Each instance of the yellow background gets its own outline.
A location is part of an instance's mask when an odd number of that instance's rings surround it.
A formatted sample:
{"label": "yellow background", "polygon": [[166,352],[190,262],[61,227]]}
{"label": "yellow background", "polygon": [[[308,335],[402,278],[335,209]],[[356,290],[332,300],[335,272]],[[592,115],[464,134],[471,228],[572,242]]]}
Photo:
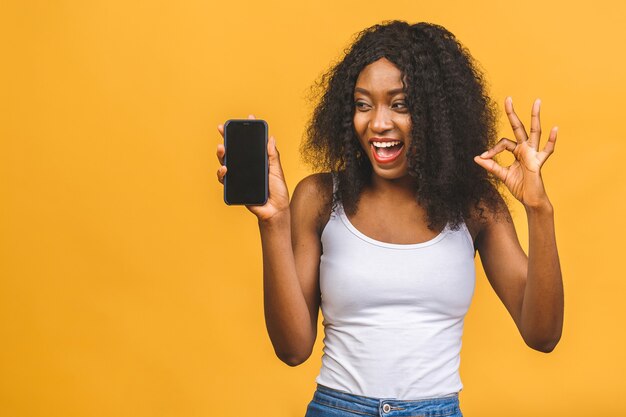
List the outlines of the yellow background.
{"label": "yellow background", "polygon": [[[602,0],[575,7],[570,2],[430,1],[247,2],[233,1],[13,1],[0,4],[0,401],[0,416],[303,416],[314,390],[321,354],[321,331],[312,357],[302,366],[290,368],[275,357],[264,326],[260,242],[255,218],[242,207],[225,207],[216,177],[217,123],[253,114],[267,121],[280,149],[290,190],[310,171],[299,162],[298,147],[312,107],[306,99],[310,85],[336,60],[357,31],[386,19],[435,22],[446,26],[467,46],[486,71],[492,95],[501,107],[509,94],[528,128],[532,100],[541,97],[544,136],[554,124],[560,127],[556,150],[542,172],[556,212],[556,227],[565,287],[565,326],[560,344],[548,355],[526,348],[513,322],[479,269],[474,300],[466,319],[461,368],[461,407],[466,417],[499,416],[543,416],[624,415],[626,284],[623,265],[626,201],[622,162],[626,152],[624,57],[626,3]],[[526,218],[520,203],[513,202],[512,207],[522,245],[527,248]],[[512,137],[502,110],[500,135]]]}

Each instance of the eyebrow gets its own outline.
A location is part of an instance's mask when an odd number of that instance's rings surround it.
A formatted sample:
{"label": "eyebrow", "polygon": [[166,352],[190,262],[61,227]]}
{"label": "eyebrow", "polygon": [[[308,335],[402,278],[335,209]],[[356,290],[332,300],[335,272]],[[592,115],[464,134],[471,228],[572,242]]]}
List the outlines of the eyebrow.
{"label": "eyebrow", "polygon": [[[394,89],[387,91],[387,95],[391,96],[395,95],[399,93],[403,93],[405,92],[404,88],[396,88],[398,89]],[[370,92],[366,89],[360,87],[356,87],[355,89],[355,93],[360,93],[368,95],[370,95]]]}

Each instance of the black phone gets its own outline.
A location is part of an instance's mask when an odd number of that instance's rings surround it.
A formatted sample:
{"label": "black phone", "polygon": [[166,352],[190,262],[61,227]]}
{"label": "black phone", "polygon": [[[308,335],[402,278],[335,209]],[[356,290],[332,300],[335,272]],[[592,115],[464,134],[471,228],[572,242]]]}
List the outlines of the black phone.
{"label": "black phone", "polygon": [[226,122],[224,126],[224,142],[225,150],[224,165],[228,168],[224,180],[224,202],[229,205],[264,205],[268,198],[268,157],[267,153],[268,135],[268,125],[264,120],[256,119],[233,119]]}

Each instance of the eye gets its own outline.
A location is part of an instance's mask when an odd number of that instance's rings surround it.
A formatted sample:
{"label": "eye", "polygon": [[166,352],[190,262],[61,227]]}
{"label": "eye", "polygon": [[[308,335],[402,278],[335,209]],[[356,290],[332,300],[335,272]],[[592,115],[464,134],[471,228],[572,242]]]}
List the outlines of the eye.
{"label": "eye", "polygon": [[368,109],[369,108],[369,104],[363,101],[356,101],[355,103],[355,107],[359,110],[363,111]]}
{"label": "eye", "polygon": [[406,103],[403,101],[397,101],[392,104],[392,108],[395,108],[401,110],[406,110],[407,108]]}

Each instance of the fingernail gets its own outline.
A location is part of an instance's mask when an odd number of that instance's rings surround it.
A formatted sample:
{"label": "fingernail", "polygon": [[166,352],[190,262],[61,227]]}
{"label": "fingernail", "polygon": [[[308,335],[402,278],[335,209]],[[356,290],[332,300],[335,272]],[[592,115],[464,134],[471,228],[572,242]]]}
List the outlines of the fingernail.
{"label": "fingernail", "polygon": [[480,156],[480,157],[484,158],[488,155],[488,151],[483,152]]}

